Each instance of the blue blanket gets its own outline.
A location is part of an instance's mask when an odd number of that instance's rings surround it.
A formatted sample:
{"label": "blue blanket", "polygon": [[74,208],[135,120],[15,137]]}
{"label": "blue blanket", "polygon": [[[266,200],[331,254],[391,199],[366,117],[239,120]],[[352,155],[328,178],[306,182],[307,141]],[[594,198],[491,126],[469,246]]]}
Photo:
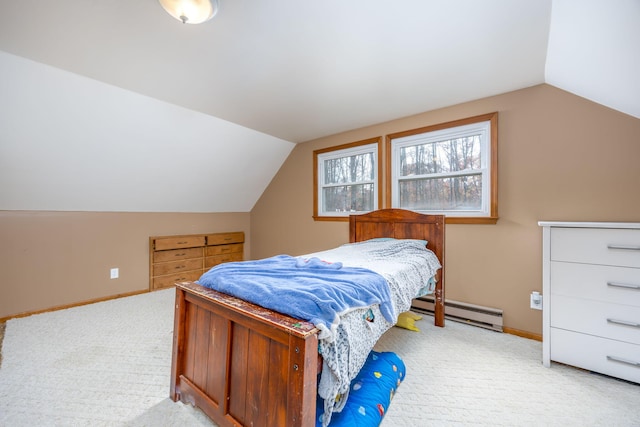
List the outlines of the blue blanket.
{"label": "blue blanket", "polygon": [[340,315],[356,308],[368,307],[379,303],[382,315],[390,322],[395,322],[396,315],[392,304],[389,286],[382,276],[368,269],[342,266],[339,262],[329,263],[316,258],[309,259],[292,257],[286,254],[255,261],[231,262],[218,265],[201,276],[197,283],[207,287],[314,324],[321,330],[320,338],[331,338],[340,319]]}

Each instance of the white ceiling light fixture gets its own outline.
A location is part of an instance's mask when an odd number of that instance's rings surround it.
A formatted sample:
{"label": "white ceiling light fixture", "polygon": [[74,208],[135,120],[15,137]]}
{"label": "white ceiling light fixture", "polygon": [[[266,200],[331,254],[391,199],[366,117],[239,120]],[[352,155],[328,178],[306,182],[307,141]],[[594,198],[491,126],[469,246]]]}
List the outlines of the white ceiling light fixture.
{"label": "white ceiling light fixture", "polygon": [[219,5],[218,0],[158,0],[162,6],[170,15],[184,23],[195,24],[206,22],[215,16],[219,9]]}

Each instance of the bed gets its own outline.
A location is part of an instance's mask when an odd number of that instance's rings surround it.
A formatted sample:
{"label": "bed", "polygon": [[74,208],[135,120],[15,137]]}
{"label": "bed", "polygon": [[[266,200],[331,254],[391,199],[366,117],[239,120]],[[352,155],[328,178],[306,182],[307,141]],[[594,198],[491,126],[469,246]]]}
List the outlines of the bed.
{"label": "bed", "polygon": [[[192,282],[176,283],[176,295],[170,396],[173,400],[196,405],[220,426],[316,426],[316,404],[319,374],[325,365],[318,351],[320,330],[312,323],[300,320]],[[427,240],[427,246],[436,256],[444,267],[444,216],[424,215],[400,209],[384,209],[365,214],[349,216],[349,242],[354,243],[379,238],[410,239]],[[435,305],[434,324],[444,327],[444,268],[440,268],[436,274],[434,295]]]}

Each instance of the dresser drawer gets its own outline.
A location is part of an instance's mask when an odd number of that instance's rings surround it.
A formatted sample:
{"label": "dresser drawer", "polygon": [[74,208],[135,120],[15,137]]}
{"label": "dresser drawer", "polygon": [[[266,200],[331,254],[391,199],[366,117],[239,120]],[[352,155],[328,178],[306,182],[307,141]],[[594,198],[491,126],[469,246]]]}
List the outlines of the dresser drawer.
{"label": "dresser drawer", "polygon": [[205,245],[205,236],[174,236],[172,237],[168,237],[156,238],[154,242],[154,248],[156,251],[172,249],[186,248],[201,247]]}
{"label": "dresser drawer", "polygon": [[551,328],[550,335],[551,360],[579,367],[634,382],[640,383],[640,346],[608,339]]}
{"label": "dresser drawer", "polygon": [[242,261],[244,254],[244,232],[234,232],[214,233],[167,236],[149,236],[149,289],[154,290],[173,285],[177,282],[195,281],[208,269],[223,262]]}
{"label": "dresser drawer", "polygon": [[228,262],[243,261],[243,255],[240,251],[235,253],[231,253],[227,254],[208,257],[205,258],[205,269],[207,270],[217,265],[223,263]]}
{"label": "dresser drawer", "polygon": [[640,267],[640,230],[619,229],[559,228],[551,229],[551,248],[550,255],[552,261],[563,261],[617,266]]}
{"label": "dresser drawer", "polygon": [[153,275],[157,276],[180,272],[183,271],[198,270],[202,270],[203,266],[202,258],[196,258],[194,259],[188,259],[168,262],[156,264],[153,267]]}
{"label": "dresser drawer", "polygon": [[187,271],[156,277],[153,278],[153,289],[158,289],[172,286],[178,282],[195,281],[199,279],[203,272],[202,268],[197,270]]}
{"label": "dresser drawer", "polygon": [[217,233],[206,235],[206,241],[208,246],[215,245],[225,245],[233,243],[244,243],[244,232],[231,232],[229,233]]}
{"label": "dresser drawer", "polygon": [[640,268],[617,267],[609,266],[552,261],[550,265],[550,276],[553,283],[551,294],[556,295],[573,296],[605,302],[624,304],[640,307]]}
{"label": "dresser drawer", "polygon": [[552,327],[604,337],[640,345],[640,308],[633,306],[608,303],[592,300],[555,295],[550,305],[550,326]]}
{"label": "dresser drawer", "polygon": [[240,243],[223,245],[211,246],[207,246],[205,249],[205,256],[213,256],[234,253],[243,253],[244,244]]}
{"label": "dresser drawer", "polygon": [[186,259],[195,258],[201,258],[203,255],[203,250],[200,246],[196,248],[175,249],[173,250],[157,251],[153,253],[153,261],[156,263],[163,262]]}

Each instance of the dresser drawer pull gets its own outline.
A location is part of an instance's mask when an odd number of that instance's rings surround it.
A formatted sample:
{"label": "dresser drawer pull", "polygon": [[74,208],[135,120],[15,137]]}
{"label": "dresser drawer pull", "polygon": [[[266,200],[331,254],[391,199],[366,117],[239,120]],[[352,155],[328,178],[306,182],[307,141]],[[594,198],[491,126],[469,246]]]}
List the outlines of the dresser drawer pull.
{"label": "dresser drawer pull", "polygon": [[607,355],[607,360],[618,362],[638,367],[640,367],[640,362],[638,362],[618,357],[614,356]]}
{"label": "dresser drawer pull", "polygon": [[607,285],[613,287],[624,288],[629,289],[640,290],[640,285],[630,284],[621,283],[617,282],[607,282]]}
{"label": "dresser drawer pull", "polygon": [[607,318],[607,322],[619,325],[629,326],[637,328],[640,328],[640,323],[622,320]]}
{"label": "dresser drawer pull", "polygon": [[173,256],[179,257],[177,256],[183,256],[187,254],[184,253],[177,253]]}
{"label": "dresser drawer pull", "polygon": [[630,250],[635,251],[640,251],[640,245],[626,245],[614,244],[610,244],[606,246],[610,249]]}
{"label": "dresser drawer pull", "polygon": [[180,244],[178,245],[182,244],[186,244],[189,242],[187,241],[178,241],[177,244]]}

